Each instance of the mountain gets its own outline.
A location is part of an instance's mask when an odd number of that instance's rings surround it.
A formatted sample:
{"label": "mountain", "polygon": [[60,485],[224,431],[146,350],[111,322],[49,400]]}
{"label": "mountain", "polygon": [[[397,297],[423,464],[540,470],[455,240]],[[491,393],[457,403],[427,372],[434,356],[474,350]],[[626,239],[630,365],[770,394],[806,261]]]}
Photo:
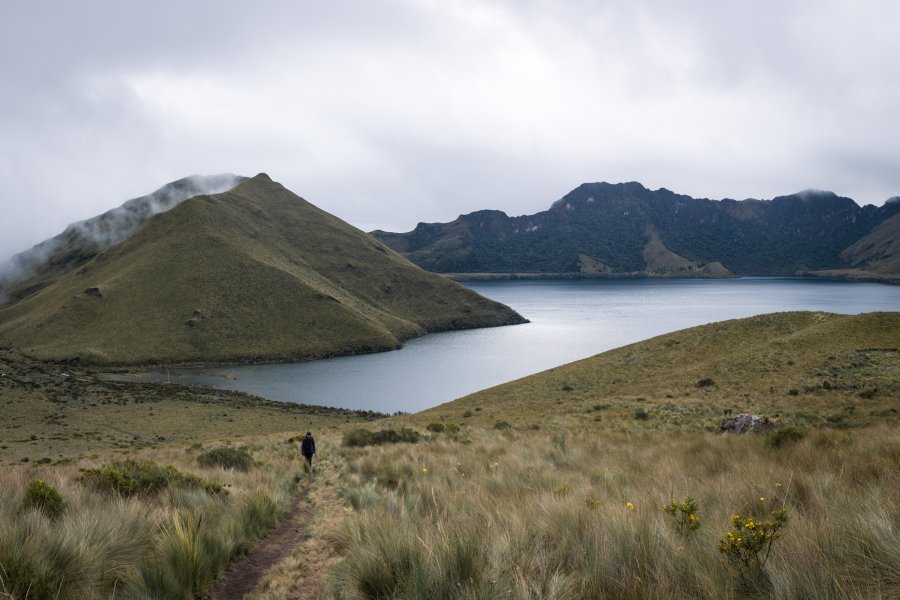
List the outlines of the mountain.
{"label": "mountain", "polygon": [[[820,274],[858,279],[887,281],[900,283],[900,213],[885,220],[866,235],[842,252],[841,256],[850,266],[846,269],[820,272]],[[892,200],[899,205],[900,200]]]}
{"label": "mountain", "polygon": [[47,360],[79,360],[104,364],[237,362],[295,360],[398,348],[400,341],[433,331],[519,323],[525,320],[510,309],[439,276],[421,270],[368,235],[331,216],[261,174],[223,193],[196,196],[153,216],[123,241],[101,249],[93,257],[83,256],[63,267],[40,265],[35,270],[49,274],[37,290],[0,310],[0,335],[31,357]]}
{"label": "mountain", "polygon": [[900,211],[900,203],[859,207],[854,201],[829,192],[809,191],[768,200],[699,200],[663,189],[652,191],[635,182],[619,184],[584,183],[553,204],[548,210],[527,216],[511,217],[500,211],[481,211],[461,216],[451,223],[421,223],[410,233],[373,232],[374,236],[423,268],[440,273],[511,273],[532,274],[690,276],[789,275],[850,266],[844,251]]}
{"label": "mountain", "polygon": [[61,274],[85,263],[104,249],[127,238],[140,228],[153,215],[170,209],[187,199],[202,194],[220,193],[231,189],[246,178],[231,174],[221,174],[209,176],[193,175],[168,184],[148,195],[133,199],[96,217],[70,225],[60,234],[16,255],[0,265],[0,289],[6,297],[20,299],[44,287]]}

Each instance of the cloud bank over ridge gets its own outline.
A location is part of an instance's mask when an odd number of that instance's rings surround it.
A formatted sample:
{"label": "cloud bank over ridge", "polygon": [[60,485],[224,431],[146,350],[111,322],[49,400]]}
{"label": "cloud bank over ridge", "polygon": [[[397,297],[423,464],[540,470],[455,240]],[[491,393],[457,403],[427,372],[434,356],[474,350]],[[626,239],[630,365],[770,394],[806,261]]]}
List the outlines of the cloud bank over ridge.
{"label": "cloud bank over ridge", "polygon": [[79,221],[190,172],[266,172],[312,202],[364,229],[409,230],[419,221],[446,221],[476,209],[495,208],[514,215],[537,212],[583,181],[633,181],[699,197],[767,198],[808,188],[827,189],[864,203],[881,203],[900,192],[900,110],[899,36],[900,4],[884,0],[801,2],[716,3],[705,0],[613,2],[341,0],[326,4],[269,1],[251,5],[232,0],[142,4],[89,0],[78,3],[18,3],[5,8],[0,24],[0,129],[0,178],[3,182],[0,256],[11,255]]}

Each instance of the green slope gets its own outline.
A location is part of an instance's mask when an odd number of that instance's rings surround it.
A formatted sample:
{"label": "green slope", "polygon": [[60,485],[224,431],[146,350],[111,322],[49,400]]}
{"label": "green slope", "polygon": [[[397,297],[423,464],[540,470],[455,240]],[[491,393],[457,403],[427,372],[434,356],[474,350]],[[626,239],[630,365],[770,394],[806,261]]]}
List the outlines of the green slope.
{"label": "green slope", "polygon": [[71,224],[62,233],[12,257],[7,261],[0,263],[0,305],[11,303],[33,294],[63,275],[87,262],[104,249],[129,237],[138,230],[154,215],[172,208],[184,200],[202,194],[220,193],[231,189],[246,178],[229,173],[209,176],[192,175],[169,183],[150,194],[127,201],[123,204],[91,219]]}
{"label": "green slope", "polygon": [[[440,420],[487,425],[503,420],[521,428],[532,425],[609,430],[716,428],[726,411],[765,414],[783,421],[836,426],[861,425],[884,419],[896,421],[900,415],[900,313],[871,313],[853,316],[824,313],[801,312],[771,314],[695,327],[650,339],[483,391],[410,417],[421,424]],[[647,418],[636,417],[642,411]]]}
{"label": "green slope", "polygon": [[27,298],[0,311],[0,333],[28,355],[50,360],[78,359],[107,364],[267,361],[304,359],[396,348],[402,340],[438,330],[511,324],[524,321],[517,313],[440,277],[422,271],[363,232],[322,211],[261,174],[222,194],[193,197],[167,212],[154,216],[135,234]]}

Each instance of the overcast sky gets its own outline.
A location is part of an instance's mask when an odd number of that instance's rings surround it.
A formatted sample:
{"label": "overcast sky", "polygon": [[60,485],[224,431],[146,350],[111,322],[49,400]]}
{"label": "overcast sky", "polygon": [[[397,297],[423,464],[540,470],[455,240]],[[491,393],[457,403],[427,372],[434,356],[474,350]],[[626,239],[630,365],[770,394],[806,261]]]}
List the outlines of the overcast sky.
{"label": "overcast sky", "polygon": [[584,181],[633,181],[699,197],[766,198],[810,188],[827,189],[864,203],[879,204],[900,192],[900,4],[892,0],[618,1],[331,0],[326,2],[87,0],[2,0],[0,16],[0,259],[60,232],[68,223],[89,217],[189,174],[265,172],[308,200],[363,229],[411,230],[418,221],[446,221],[473,210],[492,207],[514,215],[538,212]]}

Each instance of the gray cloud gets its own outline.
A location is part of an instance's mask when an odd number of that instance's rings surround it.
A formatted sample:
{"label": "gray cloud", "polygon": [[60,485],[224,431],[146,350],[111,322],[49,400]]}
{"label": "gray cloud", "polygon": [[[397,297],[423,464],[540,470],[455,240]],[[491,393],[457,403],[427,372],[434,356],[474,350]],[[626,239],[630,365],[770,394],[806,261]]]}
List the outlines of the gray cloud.
{"label": "gray cloud", "polygon": [[809,188],[828,189],[865,203],[880,203],[899,192],[900,73],[894,65],[900,46],[893,24],[900,22],[900,5],[886,1],[717,3],[705,0],[671,2],[480,2],[472,0],[303,3],[218,1],[138,3],[95,1],[6,4],[0,23],[0,177],[3,181],[0,256],[8,256],[56,234],[66,227],[190,173],[235,172],[250,176],[263,170],[312,202],[365,229],[409,230],[420,220],[437,221],[485,207],[520,215],[540,210],[583,181],[634,181],[703,197],[770,197]]}
{"label": "gray cloud", "polygon": [[139,229],[150,217],[173,208],[185,200],[203,194],[216,194],[230,190],[243,180],[241,176],[230,174],[220,174],[209,176],[193,175],[168,184],[150,194],[130,200],[97,216],[71,224],[61,233],[5,260],[0,260],[0,287],[30,273],[34,267],[52,258],[63,262],[67,253],[94,253],[128,238]]}

